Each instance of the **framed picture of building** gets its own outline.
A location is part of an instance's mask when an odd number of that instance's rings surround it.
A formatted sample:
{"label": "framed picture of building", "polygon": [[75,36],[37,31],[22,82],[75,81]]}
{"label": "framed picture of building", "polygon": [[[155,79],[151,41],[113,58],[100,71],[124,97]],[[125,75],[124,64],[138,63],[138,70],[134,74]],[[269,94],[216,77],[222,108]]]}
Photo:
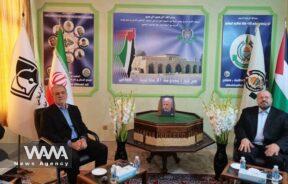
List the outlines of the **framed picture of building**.
{"label": "framed picture of building", "polygon": [[161,96],[160,99],[159,105],[159,109],[160,115],[167,116],[174,116],[175,114],[175,107],[174,96]]}
{"label": "framed picture of building", "polygon": [[[121,92],[128,93],[133,90],[135,96],[148,97],[159,97],[167,94],[166,91],[169,91],[169,95],[185,98],[198,97],[205,91],[207,59],[207,40],[208,36],[207,25],[209,25],[208,13],[203,7],[197,6],[180,6],[174,7],[162,5],[153,5],[153,11],[150,5],[117,4],[108,14],[109,21],[108,32],[109,30],[108,43],[108,65],[107,69],[108,79],[108,89],[113,95],[117,95]],[[161,89],[165,86],[166,90]]]}
{"label": "framed picture of building", "polygon": [[113,74],[113,84],[120,84],[165,85],[200,86],[201,86],[203,47],[204,31],[205,17],[202,15],[186,15],[131,13],[114,13],[113,42],[113,55],[114,55],[112,68]]}

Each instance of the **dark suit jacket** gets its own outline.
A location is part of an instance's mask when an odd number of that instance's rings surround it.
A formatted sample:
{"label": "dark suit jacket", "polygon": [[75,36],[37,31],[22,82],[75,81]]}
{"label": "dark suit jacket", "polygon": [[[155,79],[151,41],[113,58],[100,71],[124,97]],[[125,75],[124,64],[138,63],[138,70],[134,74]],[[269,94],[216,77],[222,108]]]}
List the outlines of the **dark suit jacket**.
{"label": "dark suit jacket", "polygon": [[[288,154],[288,114],[273,107],[271,107],[270,111],[267,117],[267,119],[265,123],[263,135],[264,135],[264,145],[269,145],[267,144],[275,143],[280,147],[280,151],[284,153]],[[236,144],[237,148],[240,144],[240,143],[243,138],[247,138],[252,142],[253,142],[257,132],[258,112],[259,112],[258,107],[259,106],[253,106],[255,107],[250,107],[243,109],[242,113],[238,122],[236,126],[235,127]]]}
{"label": "dark suit jacket", "polygon": [[[40,136],[44,137],[55,143],[67,143],[71,138],[71,134],[72,132],[64,116],[59,108],[54,104],[44,110],[41,121],[40,126]],[[71,105],[69,103],[68,107],[68,111],[72,122],[76,131],[77,131],[78,137],[85,136],[87,136],[87,132],[88,130],[86,126],[83,122],[82,119],[81,114],[77,106]]]}

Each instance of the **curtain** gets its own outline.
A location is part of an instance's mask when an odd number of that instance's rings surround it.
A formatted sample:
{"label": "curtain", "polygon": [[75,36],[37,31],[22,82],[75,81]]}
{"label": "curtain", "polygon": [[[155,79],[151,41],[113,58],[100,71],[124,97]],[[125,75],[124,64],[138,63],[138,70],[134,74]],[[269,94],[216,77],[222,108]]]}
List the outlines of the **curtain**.
{"label": "curtain", "polygon": [[9,82],[10,60],[12,56],[13,48],[19,33],[21,27],[22,21],[22,13],[24,13],[24,20],[28,34],[30,38],[30,42],[33,48],[33,42],[32,38],[33,38],[31,23],[31,17],[30,0],[0,0],[0,13],[1,11],[0,18],[0,124],[6,125],[7,107],[8,104]]}

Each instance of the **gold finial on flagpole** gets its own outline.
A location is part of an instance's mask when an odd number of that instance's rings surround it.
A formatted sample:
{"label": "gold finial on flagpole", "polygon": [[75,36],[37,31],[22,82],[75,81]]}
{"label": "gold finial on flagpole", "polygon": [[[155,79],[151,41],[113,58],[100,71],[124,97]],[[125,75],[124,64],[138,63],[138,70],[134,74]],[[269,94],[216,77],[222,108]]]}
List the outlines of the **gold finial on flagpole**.
{"label": "gold finial on flagpole", "polygon": [[61,28],[61,18],[59,16],[58,21],[58,23]]}
{"label": "gold finial on flagpole", "polygon": [[25,19],[25,14],[23,9],[22,14],[22,23],[25,27],[26,24]]}

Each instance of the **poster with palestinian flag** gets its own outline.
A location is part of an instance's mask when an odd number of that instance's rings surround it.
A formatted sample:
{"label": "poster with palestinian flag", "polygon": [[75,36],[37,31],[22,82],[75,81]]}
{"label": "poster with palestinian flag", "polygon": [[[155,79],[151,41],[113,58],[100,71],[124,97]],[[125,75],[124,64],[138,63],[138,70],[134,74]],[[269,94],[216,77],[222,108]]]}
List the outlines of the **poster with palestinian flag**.
{"label": "poster with palestinian flag", "polygon": [[161,14],[116,13],[115,13],[113,14],[113,50],[112,73],[113,84],[133,84],[156,85],[172,85],[195,86],[201,86],[202,82],[202,62],[204,47],[204,35],[205,15],[183,15]]}

